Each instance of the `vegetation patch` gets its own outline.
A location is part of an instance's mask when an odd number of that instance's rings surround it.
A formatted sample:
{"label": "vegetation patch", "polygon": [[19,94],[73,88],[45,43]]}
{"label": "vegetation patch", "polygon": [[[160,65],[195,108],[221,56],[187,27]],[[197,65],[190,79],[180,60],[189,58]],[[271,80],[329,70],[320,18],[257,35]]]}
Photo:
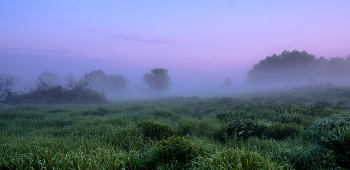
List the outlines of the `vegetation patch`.
{"label": "vegetation patch", "polygon": [[148,138],[155,139],[159,140],[166,139],[171,136],[175,135],[175,131],[168,125],[150,120],[148,121],[147,121],[143,120],[145,121],[140,121],[137,126],[142,129],[144,138]]}
{"label": "vegetation patch", "polygon": [[312,134],[320,135],[323,133],[332,132],[337,129],[335,128],[346,126],[350,127],[350,116],[346,114],[336,114],[325,118],[316,120],[312,122],[310,126],[308,127]]}
{"label": "vegetation patch", "polygon": [[153,115],[157,118],[163,118],[167,119],[168,118],[178,120],[176,119],[180,119],[180,116],[171,112],[172,111],[162,110],[154,110],[153,112],[152,110],[152,115]]}
{"label": "vegetation patch", "polygon": [[5,120],[24,119],[39,119],[45,117],[45,115],[40,113],[34,112],[18,111],[16,112],[10,112],[0,113],[0,119]]}
{"label": "vegetation patch", "polygon": [[104,116],[110,112],[109,110],[103,107],[99,107],[99,108],[96,109],[98,110],[88,110],[81,112],[81,115],[88,116],[86,115],[95,116]]}
{"label": "vegetation patch", "polygon": [[264,134],[266,137],[276,139],[284,139],[288,137],[290,137],[299,133],[300,133],[300,126],[294,123],[284,123],[276,122],[266,127]]}
{"label": "vegetation patch", "polygon": [[202,125],[202,129],[205,128],[203,124],[200,124],[201,121],[200,121],[196,119],[181,119],[177,121],[177,125],[178,125],[177,129],[178,135],[182,136],[191,135],[198,135],[200,133],[201,129],[201,125]]}
{"label": "vegetation patch", "polygon": [[251,120],[236,119],[228,123],[225,129],[226,134],[230,137],[239,137],[245,139],[258,133],[257,130],[257,124],[255,121]]}
{"label": "vegetation patch", "polygon": [[288,93],[259,93],[246,98],[216,98],[206,99],[197,97],[189,98],[176,98],[136,101],[129,101],[105,103],[101,105],[12,105],[2,104],[0,111],[0,169],[136,169],[315,169],[349,169],[350,108],[348,99],[342,98],[336,98],[332,99],[334,91],[320,91],[307,87],[304,97],[296,97]]}
{"label": "vegetation patch", "polygon": [[55,109],[46,110],[45,113],[52,114],[66,112],[69,110],[65,109],[59,109],[55,108]]}
{"label": "vegetation patch", "polygon": [[332,160],[343,168],[350,169],[350,129],[345,125],[346,126],[335,128],[337,129],[332,132],[328,132],[322,140],[323,147],[324,145],[327,150],[327,152]]}
{"label": "vegetation patch", "polygon": [[174,137],[174,136],[165,140],[161,140],[153,149],[149,151],[149,157],[147,157],[147,164],[154,167],[161,165],[169,166],[170,164],[177,169],[181,169],[188,163],[197,156],[197,152],[195,148],[194,144],[187,140],[183,137]]}

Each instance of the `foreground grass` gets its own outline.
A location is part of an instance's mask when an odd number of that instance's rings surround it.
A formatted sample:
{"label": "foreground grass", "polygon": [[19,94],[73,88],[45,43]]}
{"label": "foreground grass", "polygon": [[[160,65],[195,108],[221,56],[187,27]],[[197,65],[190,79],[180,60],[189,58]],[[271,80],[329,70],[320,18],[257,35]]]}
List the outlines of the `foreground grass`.
{"label": "foreground grass", "polygon": [[[313,98],[301,103],[293,96],[280,98],[278,94],[275,99],[266,96],[249,98],[220,98],[204,99],[196,97],[188,98],[177,97],[158,100],[150,100],[123,102],[100,105],[21,105],[17,106],[1,105],[0,112],[0,156],[2,169],[343,169],[349,168],[348,155],[336,151],[333,146],[340,147],[349,145],[346,126],[350,125],[350,118],[347,101],[333,96],[332,100],[326,100],[321,97]],[[344,140],[339,142],[332,138],[332,134]]]}

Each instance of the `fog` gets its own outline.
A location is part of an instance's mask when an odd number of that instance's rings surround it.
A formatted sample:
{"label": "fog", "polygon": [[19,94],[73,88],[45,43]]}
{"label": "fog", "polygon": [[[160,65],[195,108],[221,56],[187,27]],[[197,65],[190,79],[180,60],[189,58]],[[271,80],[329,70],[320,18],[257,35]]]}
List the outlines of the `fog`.
{"label": "fog", "polygon": [[[145,73],[155,68],[149,67],[131,67],[128,65],[118,64],[118,62],[104,59],[84,58],[65,56],[48,56],[44,54],[22,54],[4,53],[1,55],[6,57],[2,61],[3,67],[0,68],[0,75],[3,80],[13,77],[15,86],[11,88],[15,91],[26,91],[26,89],[35,89],[39,75],[46,71],[56,73],[61,79],[61,86],[65,83],[64,77],[69,73],[73,73],[77,79],[92,71],[102,69],[106,74],[115,75],[121,74],[127,78],[127,87],[124,91],[113,92],[96,86],[93,88],[104,92],[107,97],[112,100],[147,98],[175,96],[216,96],[220,96],[240,91],[244,87],[246,78],[246,72],[250,68],[247,66],[239,67],[226,71],[209,70],[181,69],[173,69],[163,68],[169,70],[169,75],[172,85],[171,89],[161,93],[147,92],[140,92],[136,87],[143,87],[142,76]],[[222,87],[226,78],[230,78],[232,81],[231,87]]]}
{"label": "fog", "polygon": [[[105,75],[105,77],[118,75],[126,77],[126,89],[111,90],[111,85],[104,84],[92,76],[93,80],[90,85],[94,89],[100,92],[104,92],[105,96],[110,100],[150,99],[154,98],[180,96],[185,97],[191,96],[208,97],[236,96],[248,93],[278,90],[286,88],[325,84],[330,83],[337,86],[350,86],[350,65],[346,59],[340,60],[339,65],[332,63],[334,58],[329,59],[329,63],[333,64],[326,68],[322,65],[297,65],[281,66],[277,65],[262,71],[263,66],[271,57],[268,56],[265,60],[262,58],[259,63],[255,63],[249,66],[237,66],[230,70],[200,70],[185,68],[179,68],[169,69],[169,75],[172,84],[170,89],[162,92],[158,92],[146,90],[140,90],[140,88],[145,88],[142,75],[156,68],[146,67],[134,67],[106,59],[86,58],[67,56],[58,53],[57,55],[4,52],[0,55],[5,56],[2,60],[2,66],[0,69],[0,78],[3,80],[13,78],[14,84],[11,91],[18,91],[27,92],[37,88],[38,77],[45,72],[56,73],[60,80],[55,80],[54,85],[60,85],[64,86],[66,74],[73,74],[77,80],[85,74],[93,71],[101,70]],[[230,85],[224,85],[225,79],[230,79]],[[53,80],[42,78],[41,79],[52,84]],[[320,58],[314,58],[316,62]],[[248,77],[249,73],[251,77]]]}
{"label": "fog", "polygon": [[[131,1],[63,1],[1,1],[0,20],[0,78],[4,81],[12,76],[15,85],[11,90],[26,93],[35,90],[38,86],[39,76],[44,72],[57,73],[61,87],[65,86],[65,77],[70,74],[78,81],[87,73],[102,69],[104,76],[100,77],[91,77],[95,80],[90,84],[95,90],[102,91],[109,100],[122,100],[167,97],[172,96],[196,96],[205,97],[232,96],[259,91],[268,91],[286,88],[331,83],[337,86],[349,86],[350,36],[350,1],[269,1],[245,1],[231,0],[203,1],[195,0],[190,3],[186,1],[161,1],[153,0],[141,2]],[[162,92],[148,91],[143,81],[143,75],[157,68],[167,69],[172,84],[171,88]],[[126,77],[126,88],[111,86]],[[306,50],[310,55],[303,51],[297,52],[292,50]],[[46,88],[45,80],[41,85]]]}

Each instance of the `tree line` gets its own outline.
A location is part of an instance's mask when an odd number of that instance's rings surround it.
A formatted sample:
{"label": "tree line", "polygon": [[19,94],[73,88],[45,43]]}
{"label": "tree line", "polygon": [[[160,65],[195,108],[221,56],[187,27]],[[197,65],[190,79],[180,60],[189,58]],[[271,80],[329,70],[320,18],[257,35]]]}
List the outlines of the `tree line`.
{"label": "tree line", "polygon": [[[7,103],[25,103],[46,102],[50,103],[65,102],[103,102],[107,101],[106,97],[104,92],[120,92],[127,89],[127,78],[120,74],[115,75],[107,74],[101,70],[94,70],[85,74],[78,80],[72,73],[68,73],[63,79],[53,72],[44,72],[40,74],[36,82],[36,87],[28,89],[25,92],[21,91],[14,92],[10,89],[14,84],[12,78],[0,79],[0,102]],[[270,85],[285,82],[287,83],[301,81],[308,81],[312,84],[312,81],[323,80],[330,81],[332,78],[340,80],[347,80],[350,84],[350,55],[346,58],[335,57],[328,59],[323,57],[317,58],[313,55],[306,52],[294,50],[290,52],[285,50],[279,55],[274,54],[265,58],[253,66],[247,73],[247,83],[255,85],[258,84],[266,84]],[[156,93],[167,91],[173,86],[170,78],[168,74],[169,70],[162,68],[156,68],[142,75],[143,86],[137,88],[138,90]],[[227,89],[231,86],[231,78],[226,78],[220,88]]]}
{"label": "tree line", "polygon": [[347,58],[333,57],[329,59],[329,60],[323,57],[317,58],[313,55],[308,53],[305,51],[301,51],[294,50],[290,52],[285,50],[280,55],[273,54],[272,56],[268,56],[263,60],[253,66],[247,73],[247,81],[249,84],[268,83],[280,82],[284,81],[307,80],[330,80],[334,77],[338,78],[342,77],[344,78],[349,77],[350,73],[350,54]]}
{"label": "tree line", "polygon": [[[120,74],[115,75],[107,74],[101,70],[96,70],[86,73],[78,80],[73,73],[69,73],[63,78],[64,82],[62,83],[62,78],[55,73],[46,71],[40,74],[36,82],[36,87],[34,88],[24,89],[27,91],[21,91],[13,92],[10,87],[14,85],[12,78],[3,80],[0,79],[0,101],[4,103],[11,104],[40,103],[87,103],[106,102],[107,100],[104,92],[120,92],[127,89],[127,78]],[[146,73],[142,76],[144,85],[143,90],[154,92],[163,92],[171,88],[172,86],[171,80],[168,74],[169,70],[161,68],[155,68],[150,73]]]}

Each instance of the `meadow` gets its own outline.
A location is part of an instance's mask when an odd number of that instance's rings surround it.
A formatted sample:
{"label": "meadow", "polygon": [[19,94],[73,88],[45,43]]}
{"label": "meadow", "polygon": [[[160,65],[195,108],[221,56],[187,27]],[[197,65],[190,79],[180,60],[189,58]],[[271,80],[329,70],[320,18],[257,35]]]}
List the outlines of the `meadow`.
{"label": "meadow", "polygon": [[342,169],[350,169],[350,87],[320,86],[310,86],[299,88],[287,89],[276,91],[251,93],[244,95],[215,97],[211,98],[191,97],[174,97],[146,100],[117,101],[100,104],[70,104],[50,105],[44,104],[12,105],[0,104],[0,141],[1,169],[209,169]]}

